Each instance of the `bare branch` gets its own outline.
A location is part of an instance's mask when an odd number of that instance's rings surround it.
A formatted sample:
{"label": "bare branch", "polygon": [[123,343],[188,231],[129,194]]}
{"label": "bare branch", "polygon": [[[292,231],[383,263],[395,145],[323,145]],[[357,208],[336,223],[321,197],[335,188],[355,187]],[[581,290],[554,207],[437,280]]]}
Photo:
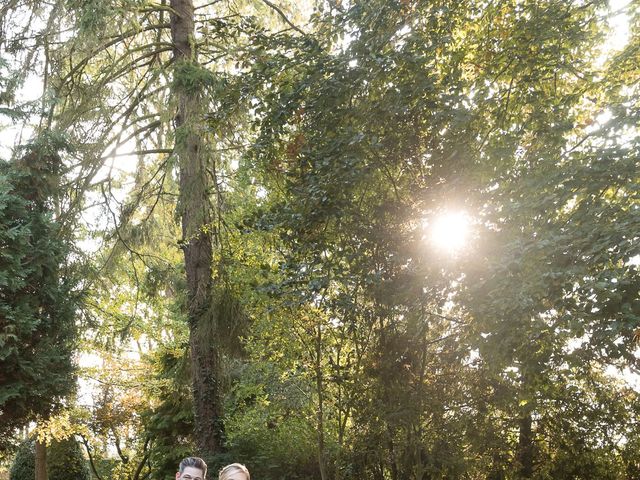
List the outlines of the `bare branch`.
{"label": "bare branch", "polygon": [[94,476],[98,479],[96,480],[102,480],[102,478],[99,474],[96,468],[93,456],[91,452],[91,448],[88,441],[85,436],[80,434],[80,438],[81,438],[87,452],[89,459],[90,466]]}

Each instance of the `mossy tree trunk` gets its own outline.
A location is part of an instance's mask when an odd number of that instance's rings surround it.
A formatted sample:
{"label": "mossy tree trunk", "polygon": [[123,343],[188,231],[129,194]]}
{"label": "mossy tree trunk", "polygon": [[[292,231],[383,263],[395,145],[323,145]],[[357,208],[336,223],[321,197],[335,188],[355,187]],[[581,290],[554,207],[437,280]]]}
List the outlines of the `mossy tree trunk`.
{"label": "mossy tree trunk", "polygon": [[220,356],[215,314],[212,305],[212,260],[213,256],[212,233],[212,212],[208,194],[211,182],[207,169],[207,157],[204,138],[201,132],[203,97],[203,86],[178,78],[199,69],[194,38],[194,8],[191,0],[171,0],[171,29],[175,69],[173,94],[178,106],[175,118],[175,153],[178,158],[180,179],[179,212],[181,216],[183,240],[182,245],[184,254],[187,284],[187,300],[193,384],[196,441],[201,455],[207,457],[221,451],[223,444],[222,408],[220,386]]}

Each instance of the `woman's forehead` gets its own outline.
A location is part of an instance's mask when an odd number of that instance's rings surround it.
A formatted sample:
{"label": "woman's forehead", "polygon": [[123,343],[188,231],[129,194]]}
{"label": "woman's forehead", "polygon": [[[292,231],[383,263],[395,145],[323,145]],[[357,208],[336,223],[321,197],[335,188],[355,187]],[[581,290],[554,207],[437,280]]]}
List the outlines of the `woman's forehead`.
{"label": "woman's forehead", "polygon": [[235,466],[229,466],[225,468],[220,472],[220,479],[227,480],[247,480],[247,476],[243,470]]}
{"label": "woman's forehead", "polygon": [[246,474],[241,470],[239,469],[235,469],[231,471],[230,471],[225,478],[227,480],[247,480]]}

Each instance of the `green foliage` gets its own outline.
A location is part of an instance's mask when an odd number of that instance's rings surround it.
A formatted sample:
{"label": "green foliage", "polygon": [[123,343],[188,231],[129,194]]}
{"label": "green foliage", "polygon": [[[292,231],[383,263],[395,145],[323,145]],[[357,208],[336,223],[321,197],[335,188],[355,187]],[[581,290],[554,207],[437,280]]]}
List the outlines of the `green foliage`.
{"label": "green foliage", "polygon": [[113,10],[112,2],[107,1],[85,0],[69,0],[67,3],[67,8],[78,13],[77,18],[78,26],[80,31],[92,34],[100,33],[105,27]]}
{"label": "green foliage", "polygon": [[15,72],[10,70],[8,62],[4,58],[0,57],[0,115],[3,115],[13,120],[17,120],[25,116],[25,112],[20,109],[12,107],[15,101],[15,92],[18,87],[20,82],[19,75]]}
{"label": "green foliage", "polygon": [[47,467],[49,480],[65,480],[71,477],[78,480],[90,480],[91,477],[87,460],[84,455],[83,449],[78,442],[72,437],[65,440],[59,441],[53,441],[47,452]]}
{"label": "green foliage", "polygon": [[3,372],[0,393],[2,444],[10,440],[12,429],[25,425],[39,416],[47,416],[74,388],[74,369],[71,358],[75,337],[74,311],[75,303],[71,279],[61,276],[61,266],[65,263],[66,247],[64,241],[59,238],[56,226],[46,205],[47,176],[28,173],[11,164],[1,163],[0,168],[0,240],[2,247],[0,262],[0,365]]}
{"label": "green foliage", "polygon": [[9,480],[31,480],[35,478],[35,444],[32,440],[28,440],[21,443],[18,448],[13,462],[11,466]]}
{"label": "green foliage", "polygon": [[316,433],[306,417],[312,413],[307,411],[308,401],[305,395],[311,391],[307,380],[288,372],[280,372],[273,363],[255,363],[243,369],[242,380],[235,385],[227,407],[228,457],[247,464],[252,474],[264,478],[283,478],[300,479],[312,477],[317,473]]}
{"label": "green foliage", "polygon": [[[593,59],[603,35],[596,3],[582,7],[551,2],[458,3],[455,8],[424,2],[381,2],[360,3],[318,18],[322,49],[296,38],[273,37],[257,47],[252,82],[266,86],[257,105],[259,136],[250,153],[250,166],[261,174],[271,202],[254,225],[279,237],[279,274],[270,286],[271,300],[292,309],[285,313],[256,324],[257,353],[281,344],[279,362],[286,365],[295,354],[307,372],[323,383],[308,402],[325,411],[324,423],[314,419],[316,428],[331,436],[343,413],[349,418],[344,433],[353,449],[337,461],[346,476],[406,478],[480,476],[542,478],[589,478],[587,470],[572,469],[566,459],[589,466],[604,477],[621,478],[625,469],[620,451],[598,428],[607,416],[583,415],[595,405],[621,408],[614,399],[601,396],[610,386],[598,376],[605,365],[633,365],[637,322],[637,268],[628,262],[637,255],[637,245],[625,232],[637,230],[637,132],[623,140],[624,124],[634,124],[635,109],[597,83]],[[427,249],[423,222],[450,208],[464,208],[477,214],[479,240],[473,255],[459,254],[456,264]],[[582,123],[606,108],[615,113],[610,123],[595,132],[585,132]],[[549,428],[561,405],[572,405],[575,425]],[[634,435],[626,422],[609,422],[621,438]],[[301,320],[309,307],[320,310],[313,322]],[[581,448],[576,438],[587,435],[595,443]],[[432,315],[445,307],[453,310],[451,315]],[[532,435],[525,434],[527,419],[532,425]],[[598,98],[596,106],[588,106],[588,98]],[[555,448],[536,448],[551,441]],[[610,85],[619,89],[619,76]]]}
{"label": "green foliage", "polygon": [[164,480],[175,475],[176,467],[182,458],[192,455],[193,449],[191,438],[193,430],[193,403],[189,394],[191,389],[187,358],[184,349],[178,348],[174,349],[160,348],[154,354],[154,382],[148,385],[150,393],[161,400],[142,414],[147,432],[153,440],[150,455],[150,461],[153,467],[149,478],[160,480]]}
{"label": "green foliage", "polygon": [[175,66],[173,80],[173,88],[191,95],[196,92],[201,92],[215,85],[216,79],[213,73],[197,64],[192,62],[184,61]]}
{"label": "green foliage", "polygon": [[[62,441],[53,441],[47,448],[47,472],[49,480],[64,480],[71,478],[82,480],[90,480],[90,476],[88,464],[80,445],[73,437]],[[10,480],[32,480],[35,476],[35,442],[32,440],[26,440],[20,444],[18,449],[10,471]]]}
{"label": "green foliage", "polygon": [[[225,368],[227,451],[214,462],[244,461],[259,478],[349,478],[626,479],[639,477],[638,392],[612,377],[611,371],[636,368],[640,318],[637,232],[640,228],[638,188],[638,50],[640,12],[636,1],[627,6],[632,33],[629,44],[603,64],[599,60],[606,31],[607,3],[542,0],[320,2],[309,23],[289,17],[305,31],[276,29],[257,18],[293,13],[286,2],[278,2],[279,13],[264,2],[214,2],[197,10],[197,62],[171,63],[166,5],[129,1],[100,2],[64,1],[79,35],[50,48],[50,81],[60,99],[54,118],[89,154],[55,171],[61,144],[48,139],[53,148],[33,147],[49,179],[66,172],[73,185],[90,184],[107,152],[125,138],[139,149],[167,151],[194,135],[212,181],[209,198],[215,217],[202,228],[213,235],[215,281],[208,337],[219,343]],[[88,233],[102,242],[92,279],[84,347],[102,357],[104,365],[89,372],[105,384],[86,424],[97,457],[112,435],[119,437],[123,457],[109,460],[108,476],[133,479],[138,465],[154,479],[170,478],[180,457],[192,451],[193,418],[185,316],[188,302],[180,251],[186,244],[174,216],[181,164],[165,154],[140,156],[124,203],[112,201],[129,178],[97,180],[109,227]],[[429,227],[440,212],[464,208],[476,222],[469,250],[450,258],[428,245]],[[197,116],[175,132],[172,90],[198,96]],[[16,250],[33,235],[32,223],[10,223],[3,239]],[[18,201],[5,189],[5,210],[28,211],[28,200]],[[23,261],[8,264],[6,283],[18,281]],[[32,180],[28,192],[55,192],[55,184]],[[124,360],[135,343],[142,360]],[[0,86],[12,95],[15,90],[8,81]]]}
{"label": "green foliage", "polygon": [[100,39],[108,27],[111,27],[113,22],[120,17],[143,6],[145,1],[139,0],[119,0],[115,1],[109,0],[105,1],[97,0],[64,0],[62,3],[71,15],[71,17],[76,23],[78,30],[83,36],[83,38],[90,38],[95,41]]}

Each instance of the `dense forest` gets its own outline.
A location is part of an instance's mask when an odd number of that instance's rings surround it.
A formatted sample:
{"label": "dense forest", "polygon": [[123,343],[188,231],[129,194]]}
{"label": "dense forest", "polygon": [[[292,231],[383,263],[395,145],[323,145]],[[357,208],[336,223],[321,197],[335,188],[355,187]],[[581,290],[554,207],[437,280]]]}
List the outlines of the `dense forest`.
{"label": "dense forest", "polygon": [[73,479],[169,480],[183,456],[198,455],[208,460],[211,479],[224,463],[243,462],[256,480],[640,479],[640,74],[640,0],[3,0],[0,4],[0,479],[47,478],[69,478],[71,461],[56,449],[68,443],[81,455]]}

